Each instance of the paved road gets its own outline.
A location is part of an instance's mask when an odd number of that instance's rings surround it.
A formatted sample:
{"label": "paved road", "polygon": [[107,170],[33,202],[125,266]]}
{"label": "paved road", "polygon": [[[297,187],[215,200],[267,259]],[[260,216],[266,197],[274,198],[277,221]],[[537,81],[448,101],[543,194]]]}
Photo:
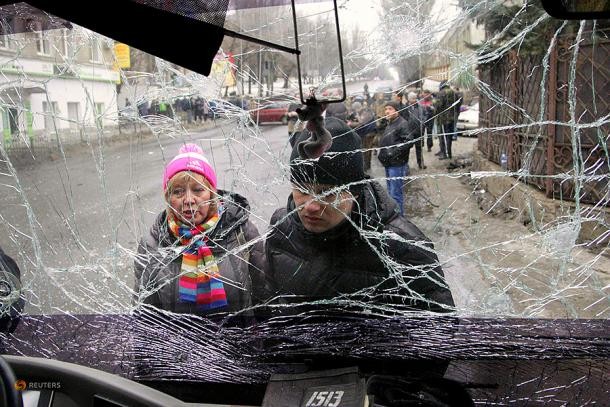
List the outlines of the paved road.
{"label": "paved road", "polygon": [[347,94],[351,94],[357,92],[363,92],[364,84],[368,84],[369,88],[369,92],[371,95],[379,88],[390,87],[394,89],[397,87],[397,83],[392,80],[381,80],[379,81],[366,81],[348,82],[346,85]]}
{"label": "paved road", "polygon": [[[17,179],[9,176],[10,168],[0,168],[0,245],[21,264],[29,312],[34,313],[98,313],[127,312],[130,303],[133,274],[133,253],[141,236],[147,232],[154,218],[164,207],[161,186],[164,163],[175,155],[183,142],[189,140],[200,144],[216,168],[220,187],[243,194],[251,203],[251,219],[263,233],[274,210],[284,205],[289,192],[287,130],[285,126],[268,125],[260,128],[240,128],[234,123],[225,123],[216,127],[175,138],[163,137],[160,142],[154,137],[87,149],[66,159],[43,163],[17,171]],[[607,270],[607,265],[585,253],[573,264],[554,261],[556,256],[542,245],[544,239],[517,222],[493,217],[478,210],[472,187],[447,174],[445,164],[426,151],[425,156],[428,169],[424,171],[411,170],[415,178],[406,183],[407,216],[434,241],[458,306],[467,313],[505,315],[513,313],[551,317],[567,317],[563,301],[533,312],[525,308],[522,293],[525,287],[542,303],[556,273],[578,273],[579,264],[592,264],[592,269]],[[581,291],[583,297],[570,306],[575,309],[582,309],[596,301],[607,284],[600,278],[601,283]],[[456,145],[456,154],[468,154],[476,140],[461,139]],[[603,316],[606,304],[603,300],[582,316]],[[373,159],[372,177],[384,178],[383,168]],[[499,257],[497,247],[503,248],[506,252]],[[510,284],[504,279],[509,277],[515,280]],[[535,274],[530,264],[537,264]]]}
{"label": "paved road", "polygon": [[[259,129],[242,127],[234,121],[221,123],[210,129],[172,137],[136,137],[128,141],[104,146],[93,145],[67,157],[17,170],[17,177],[11,176],[11,169],[0,163],[0,221],[4,225],[0,237],[0,245],[22,265],[23,282],[28,298],[28,310],[32,312],[123,312],[129,303],[132,275],[133,253],[140,238],[146,233],[156,215],[163,209],[161,184],[164,164],[175,155],[183,141],[194,141],[201,145],[217,170],[219,187],[245,195],[251,203],[251,219],[263,233],[275,208],[285,205],[289,190],[286,168],[289,152],[286,126],[264,125]],[[348,92],[361,91],[365,82],[351,82],[347,84]],[[391,81],[368,81],[371,91],[380,86],[391,86]]]}
{"label": "paved road", "polygon": [[[154,218],[163,208],[161,184],[164,163],[175,155],[184,140],[179,138],[157,141],[155,136],[100,148],[94,147],[63,160],[43,163],[17,172],[19,183],[4,170],[0,176],[2,213],[4,230],[0,235],[0,243],[6,251],[17,257],[24,268],[24,282],[32,297],[29,301],[37,310],[55,312],[54,305],[63,310],[84,311],[77,305],[94,304],[92,309],[119,310],[125,307],[132,271],[131,251],[135,250],[138,240],[149,228]],[[274,210],[285,204],[289,189],[284,167],[289,154],[286,126],[261,126],[261,130],[236,128],[236,123],[226,123],[207,130],[190,134],[185,138],[200,144],[217,170],[219,187],[246,195],[252,204],[251,220],[264,232]],[[62,294],[58,289],[46,290],[50,279],[56,284],[79,288]],[[69,284],[68,280],[79,280],[80,284]],[[28,217],[28,205],[32,216]]]}

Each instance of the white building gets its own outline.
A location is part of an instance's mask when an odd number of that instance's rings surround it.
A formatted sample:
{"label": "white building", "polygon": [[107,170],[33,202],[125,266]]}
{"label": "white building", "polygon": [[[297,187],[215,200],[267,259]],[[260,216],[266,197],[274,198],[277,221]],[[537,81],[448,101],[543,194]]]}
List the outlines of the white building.
{"label": "white building", "polygon": [[438,20],[436,25],[441,28],[437,34],[438,40],[436,51],[427,56],[424,65],[424,76],[428,79],[434,81],[450,80],[454,82],[461,76],[475,75],[477,61],[472,47],[484,43],[486,36],[484,26],[479,24],[456,5],[448,5],[443,1],[437,1],[434,6],[432,12]]}
{"label": "white building", "polygon": [[116,83],[120,75],[113,68],[112,42],[90,31],[76,27],[71,30],[63,29],[0,36],[0,124],[3,146],[8,147],[15,143],[38,144],[55,141],[58,134],[63,141],[74,140],[86,132],[117,125]]}

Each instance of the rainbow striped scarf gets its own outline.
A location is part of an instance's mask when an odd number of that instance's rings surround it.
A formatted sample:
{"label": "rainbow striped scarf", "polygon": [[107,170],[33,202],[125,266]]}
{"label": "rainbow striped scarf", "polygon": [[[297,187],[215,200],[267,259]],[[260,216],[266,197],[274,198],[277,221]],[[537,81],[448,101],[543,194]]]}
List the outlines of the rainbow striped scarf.
{"label": "rainbow striped scarf", "polygon": [[167,217],[170,231],[185,247],[182,253],[182,261],[179,282],[179,301],[184,302],[195,303],[201,310],[210,310],[228,305],[225,291],[215,259],[207,243],[209,239],[206,233],[215,227],[219,219],[219,214],[214,215],[205,222],[192,229],[183,225],[175,218],[174,214],[170,212]]}

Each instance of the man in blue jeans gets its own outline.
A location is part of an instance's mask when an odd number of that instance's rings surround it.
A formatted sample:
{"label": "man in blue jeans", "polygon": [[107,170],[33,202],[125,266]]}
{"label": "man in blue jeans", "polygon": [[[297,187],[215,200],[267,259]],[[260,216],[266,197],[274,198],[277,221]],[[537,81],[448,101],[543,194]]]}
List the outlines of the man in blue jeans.
{"label": "man in blue jeans", "polygon": [[386,128],[380,142],[380,150],[378,156],[379,160],[385,168],[389,195],[397,202],[400,211],[404,216],[403,195],[403,189],[404,177],[409,175],[409,168],[408,163],[410,150],[415,142],[415,137],[419,130],[419,124],[409,118],[409,122],[400,116],[400,106],[398,102],[391,101],[386,103],[385,108],[385,113],[389,123]]}

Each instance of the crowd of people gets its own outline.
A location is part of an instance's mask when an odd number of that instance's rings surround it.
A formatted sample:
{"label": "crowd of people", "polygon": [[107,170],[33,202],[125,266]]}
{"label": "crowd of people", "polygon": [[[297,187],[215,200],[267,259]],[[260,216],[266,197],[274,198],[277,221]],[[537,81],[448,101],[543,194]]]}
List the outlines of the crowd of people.
{"label": "crowd of people", "polygon": [[[172,118],[177,114],[185,121],[190,124],[200,122],[204,122],[211,118],[211,114],[208,103],[203,98],[199,97],[185,97],[176,99],[171,103],[163,100],[153,99],[150,101],[144,100],[138,104],[138,115],[142,117],[150,115],[160,115]],[[127,98],[125,105],[126,107],[132,105]]]}
{"label": "crowd of people", "polygon": [[[439,91],[435,94],[426,89],[400,90],[390,94],[378,93],[371,96],[365,83],[363,95],[348,97],[344,103],[330,104],[326,110],[326,116],[341,119],[360,136],[364,157],[364,167],[367,172],[371,167],[372,156],[376,154],[380,162],[385,168],[387,189],[399,206],[401,213],[404,213],[403,200],[403,178],[411,174],[410,160],[411,150],[414,150],[417,168],[423,170],[427,168],[424,161],[423,148],[431,153],[436,137],[439,149],[435,154],[439,160],[449,160],[453,158],[452,144],[457,138],[456,125],[464,95],[445,81],[440,83]],[[296,132],[303,128],[289,127],[291,144],[294,144]]]}
{"label": "crowd of people", "polygon": [[[436,97],[397,93],[392,100],[382,100],[383,96],[327,105],[322,121],[326,135],[313,134],[310,126],[302,126],[296,104],[289,109],[292,151],[289,161],[291,191],[284,206],[274,212],[263,238],[249,218],[250,206],[246,197],[222,190],[217,183],[216,172],[199,146],[186,143],[166,167],[162,183],[166,207],[157,217],[150,230],[141,240],[135,262],[135,287],[136,303],[146,303],[175,312],[214,315],[238,312],[247,314],[252,306],[294,303],[322,303],[336,297],[356,303],[391,304],[402,309],[450,312],[454,310],[454,301],[432,243],[404,214],[402,199],[403,176],[408,173],[409,151],[415,146],[418,167],[424,169],[422,146],[433,147],[433,135],[428,130],[431,119],[457,106],[454,92],[443,86]],[[366,174],[371,165],[373,150],[386,168],[387,189]],[[319,157],[304,156],[304,144],[321,141],[325,136],[333,140]],[[451,131],[442,135],[442,158],[451,156]]]}
{"label": "crowd of people", "polygon": [[[396,93],[391,100],[385,100],[382,95],[328,105],[323,115],[308,121],[323,123],[324,134],[312,134],[311,127],[299,127],[299,120],[293,120],[292,151],[288,162],[291,188],[285,205],[276,210],[270,220],[267,233],[262,236],[250,219],[250,205],[247,198],[239,194],[223,190],[217,181],[216,172],[201,146],[186,143],[165,167],[161,184],[165,206],[140,241],[134,263],[135,278],[134,299],[136,304],[149,304],[173,312],[210,315],[249,314],[254,306],[282,306],[288,303],[329,304],[327,300],[340,298],[354,305],[372,303],[392,306],[402,310],[454,312],[454,301],[433,245],[420,229],[405,217],[402,201],[403,177],[409,173],[409,151],[415,146],[417,166],[425,170],[421,149],[433,147],[432,120],[444,131],[439,135],[441,159],[450,157],[455,111],[459,111],[458,94],[445,83],[438,94]],[[367,175],[374,151],[386,170],[387,188]],[[318,156],[303,156],[303,145],[321,138],[331,140]],[[197,99],[176,100],[173,110],[197,111]],[[160,102],[151,104],[151,108],[162,109]],[[199,119],[199,113],[193,113],[193,120]]]}

